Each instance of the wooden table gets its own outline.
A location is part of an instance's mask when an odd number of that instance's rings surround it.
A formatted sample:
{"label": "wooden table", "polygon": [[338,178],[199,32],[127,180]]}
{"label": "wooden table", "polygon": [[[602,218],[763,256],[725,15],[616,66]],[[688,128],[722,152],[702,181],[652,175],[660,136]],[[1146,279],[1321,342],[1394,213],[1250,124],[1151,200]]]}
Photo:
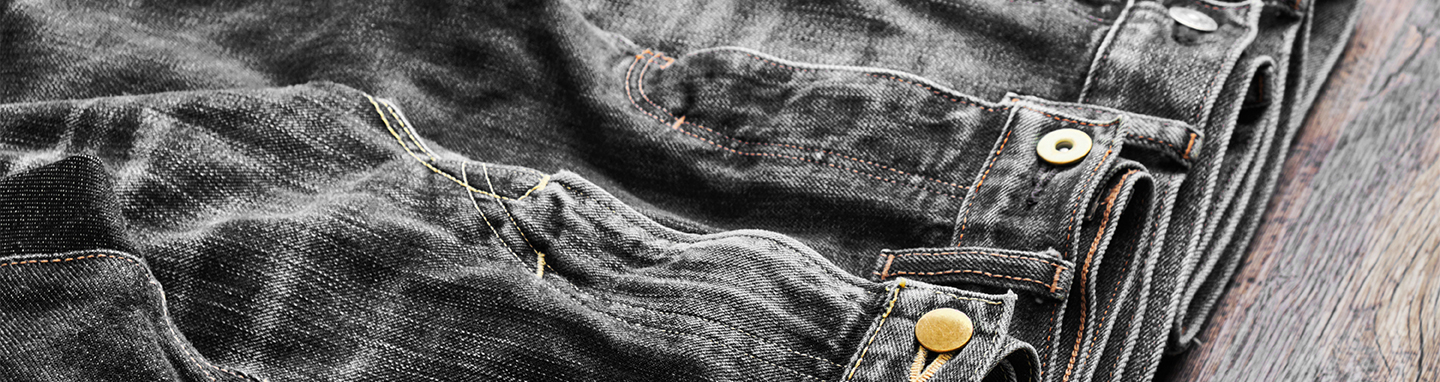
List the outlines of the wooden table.
{"label": "wooden table", "polygon": [[1293,145],[1274,198],[1247,257],[1201,338],[1202,343],[1168,365],[1170,370],[1156,380],[1213,381],[1440,381],[1440,128],[1440,2],[1432,0],[1374,0],[1362,6],[1358,27]]}

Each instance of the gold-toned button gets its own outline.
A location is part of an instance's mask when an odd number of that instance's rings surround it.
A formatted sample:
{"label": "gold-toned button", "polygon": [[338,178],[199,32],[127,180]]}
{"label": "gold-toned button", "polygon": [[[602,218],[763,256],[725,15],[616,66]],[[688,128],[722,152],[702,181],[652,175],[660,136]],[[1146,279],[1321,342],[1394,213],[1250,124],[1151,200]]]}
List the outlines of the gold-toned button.
{"label": "gold-toned button", "polygon": [[915,332],[918,340],[922,346],[931,351],[943,353],[959,349],[968,343],[972,336],[973,330],[973,324],[970,318],[964,313],[958,310],[950,308],[941,308],[929,312],[922,316],[916,323]]}
{"label": "gold-toned button", "polygon": [[1038,155],[1047,162],[1058,165],[1070,164],[1085,157],[1091,149],[1092,145],[1091,136],[1080,130],[1068,128],[1053,131],[1041,137],[1036,148]]}

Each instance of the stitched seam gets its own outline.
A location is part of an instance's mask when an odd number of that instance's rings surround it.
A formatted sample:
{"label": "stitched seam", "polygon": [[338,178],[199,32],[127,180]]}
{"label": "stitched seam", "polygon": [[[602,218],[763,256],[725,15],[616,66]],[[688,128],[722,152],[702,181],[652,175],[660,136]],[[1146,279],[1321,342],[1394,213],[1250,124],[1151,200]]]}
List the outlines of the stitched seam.
{"label": "stitched seam", "polygon": [[[600,309],[592,309],[595,311],[608,316],[616,320],[639,328],[646,329],[656,330],[667,333],[679,335],[686,335],[698,338],[714,344],[722,346],[732,350],[737,351],[753,359],[797,375],[811,379],[815,379],[824,382],[824,380],[811,375],[802,373],[767,361],[752,354],[723,343],[712,339],[702,334],[683,332],[679,332],[648,325],[644,325],[626,320],[618,316]],[[602,300],[614,304],[618,302],[616,301],[599,297],[598,295],[585,292],[580,289],[568,280],[560,277],[555,277],[569,286],[579,294],[585,295],[597,300]],[[636,308],[675,315],[679,314],[658,310],[636,305],[626,304],[622,304]],[[584,306],[583,302],[573,296],[561,293],[582,306]],[[496,238],[504,242],[503,238],[499,235],[498,231],[494,231]],[[540,266],[550,268],[549,265],[542,262]],[[520,231],[518,224],[516,224],[517,231]],[[796,351],[786,349],[793,353]],[[513,225],[513,216],[511,216],[512,222]],[[480,209],[476,205],[477,211]],[[508,208],[506,212],[509,216]],[[742,332],[748,336],[750,334]],[[500,207],[504,208],[503,203]],[[695,318],[702,318],[697,316]],[[523,231],[521,233],[523,237]]]}
{"label": "stitched seam", "polygon": [[[1008,110],[1008,107],[993,108],[987,107],[962,99],[951,97],[931,87],[917,82],[905,80],[897,77],[886,75],[881,75],[865,72],[857,72],[864,75],[876,78],[893,80],[898,82],[915,85],[931,92],[936,95],[954,102],[960,103],[979,108],[990,112],[994,112],[998,110]],[[816,69],[799,68],[779,63],[744,52],[739,52],[747,56],[770,65],[795,71],[810,72],[815,72]]]}
{"label": "stitched seam", "polygon": [[[494,200],[496,204],[500,206],[514,227],[517,232],[521,235],[522,239],[526,244],[536,255],[536,278],[542,278],[544,274],[545,260],[545,254],[534,247],[533,243],[528,240],[528,237],[505,205],[498,198]],[[494,188],[488,173],[488,165],[481,163],[484,177],[489,188],[493,195]]]}
{"label": "stitched seam", "polygon": [[[636,308],[674,315],[687,316],[715,323],[740,333],[754,339],[767,343],[785,350],[794,354],[821,361],[828,363],[836,367],[844,367],[827,359],[816,357],[812,355],[800,352],[753,335],[743,330],[709,318],[697,315],[683,314],[636,305],[598,297],[597,295],[585,293],[572,283],[562,278],[560,278],[578,292],[586,294],[597,299],[604,300],[611,303],[618,303]],[[491,224],[490,228],[495,235],[511,252],[520,263],[525,265],[519,254],[515,252]],[[489,226],[490,224],[488,220],[480,209],[471,193],[472,203],[476,209]],[[513,216],[508,211],[505,211],[517,228],[520,232],[519,225],[515,223]],[[551,269],[554,274],[552,266],[551,268],[548,263],[540,263],[540,265]],[[462,162],[462,177],[465,177],[464,165]],[[613,213],[619,213],[606,206]],[[569,187],[562,184],[563,187],[569,189]],[[571,191],[578,193],[578,191],[571,189]],[[523,231],[521,232],[523,238]]]}
{"label": "stitched seam", "polygon": [[1053,286],[1042,281],[1026,278],[1004,275],[999,275],[976,270],[945,270],[947,271],[923,272],[897,271],[892,272],[889,274],[893,276],[904,275],[929,276],[960,273],[967,273],[978,274],[996,278],[1001,278],[1022,281],[1026,281],[1036,283],[1046,287],[1048,289]]}
{"label": "stitched seam", "polygon": [[1190,159],[1190,153],[1195,141],[1198,134],[1192,133],[1189,134],[1190,138],[1184,151],[1182,154],[1182,159]]}
{"label": "stitched seam", "polygon": [[[480,208],[474,196],[474,192],[466,192],[478,214],[496,237],[501,243],[514,257],[521,266],[525,266],[524,260],[521,257],[498,232],[498,231],[488,219]],[[461,171],[462,179],[468,189],[468,172],[466,169],[468,162],[461,162]]]}
{"label": "stitched seam", "polygon": [[[1168,182],[1163,182],[1161,190],[1161,196],[1157,201],[1157,211],[1164,211],[1164,201],[1168,196],[1168,192],[1169,186]],[[1152,224],[1152,234],[1147,245],[1147,246],[1151,246],[1155,245],[1155,239],[1157,236],[1160,219],[1156,218]],[[1115,368],[1113,368],[1107,375],[1106,381],[1112,381],[1114,377]],[[1128,331],[1130,326],[1137,320],[1132,319],[1132,320],[1126,322],[1125,331]]]}
{"label": "stitched seam", "polygon": [[1043,379],[1044,374],[1048,372],[1047,367],[1050,360],[1049,353],[1052,343],[1051,341],[1055,327],[1053,323],[1061,301],[1052,302],[1052,308],[1047,321],[1047,335],[1045,341],[1045,345],[1043,349],[1040,353],[1041,360],[1040,367],[1040,373]]}
{"label": "stitched seam", "polygon": [[667,123],[663,118],[652,113],[640,106],[631,93],[631,87],[630,78],[635,66],[643,57],[636,54],[636,59],[632,63],[626,74],[624,85],[627,97],[634,107],[661,123],[666,125],[673,129],[731,153],[746,156],[765,156],[798,160],[848,171],[880,180],[956,199],[957,195],[932,190],[914,185],[902,183],[894,180],[859,171],[851,168],[838,166],[828,163],[821,163],[808,159],[778,154],[747,152],[730,148],[695,134],[680,127],[678,123]]}
{"label": "stitched seam", "polygon": [[968,222],[968,215],[975,199],[980,197],[978,191],[988,176],[989,173],[1002,154],[1005,147],[1013,131],[1013,128],[1007,128],[1006,133],[995,154],[977,184],[973,187],[971,195],[968,199],[963,216],[960,234],[957,238],[955,246],[959,247],[963,241]]}
{"label": "stitched seam", "polygon": [[910,253],[892,254],[893,257],[920,256],[962,255],[965,254],[982,254],[997,257],[1019,259],[1038,262],[1056,267],[1061,267],[1061,265],[1042,259],[1024,256],[1010,255],[979,251],[960,251],[956,252],[945,252],[923,253]]}
{"label": "stitched seam", "polygon": [[[207,360],[197,359],[195,355],[190,353],[187,345],[179,337],[173,326],[173,322],[167,322],[165,326],[184,354],[209,380],[213,381],[217,379],[205,369],[205,365],[245,379],[256,380],[255,378],[238,374],[212,364]],[[137,268],[142,266],[133,259],[124,256],[101,254],[91,254],[91,255],[60,258],[17,261],[1,264],[0,267],[48,263],[59,263],[96,258],[112,258],[126,261]],[[156,292],[159,293],[163,302],[165,293],[160,289],[159,285],[152,280],[152,284],[156,285]],[[165,319],[169,321],[168,313],[165,313]]]}
{"label": "stitched seam", "polygon": [[854,376],[860,366],[863,362],[865,356],[868,352],[868,350],[878,336],[879,332],[883,329],[883,325],[893,310],[900,291],[905,285],[903,280],[897,284],[887,305],[887,307],[880,320],[876,325],[876,329],[871,333],[870,338],[861,352],[855,364],[848,375],[844,380],[850,381]]}
{"label": "stitched seam", "polygon": [[[582,192],[562,183],[557,183],[561,186],[577,195],[605,208],[610,211],[616,216],[622,219],[631,220],[606,204],[589,196]],[[820,267],[818,263],[811,261],[810,263],[824,270],[824,272],[835,278],[838,281],[844,282],[852,286],[859,287],[866,293],[872,295],[876,293],[865,289],[864,291],[864,286],[855,283],[827,268]],[[775,244],[789,248],[793,250],[798,250],[798,249],[786,243],[770,238],[765,238],[761,237]]]}
{"label": "stitched seam", "polygon": [[[1173,150],[1179,151],[1179,149],[1171,143],[1150,137],[1132,133],[1127,133],[1127,136],[1139,138],[1162,144],[1169,147]],[[1188,148],[1185,152],[1181,153],[1183,159],[1189,159],[1186,156],[1188,152]]]}
{"label": "stitched seam", "polygon": [[[742,144],[753,145],[787,147],[806,151],[819,152],[836,156],[877,167],[903,175],[918,176],[931,181],[963,190],[966,188],[960,185],[923,175],[910,173],[868,160],[853,157],[828,150],[811,148],[796,145],[781,143],[753,142],[743,140],[729,136],[699,124],[678,119],[676,123],[688,124],[704,129],[715,135]],[[648,53],[652,54],[638,75],[637,86],[638,92],[647,103],[673,118],[677,118],[669,109],[651,100],[644,89],[645,75],[655,58],[669,58],[653,52],[647,49],[642,54]]]}
{"label": "stitched seam", "polygon": [[1087,313],[1089,309],[1087,301],[1088,291],[1085,290],[1092,259],[1109,225],[1109,219],[1113,209],[1115,200],[1124,186],[1126,179],[1137,170],[1132,170],[1122,176],[1112,190],[1106,201],[1106,208],[1100,220],[1101,223],[1093,240],[1086,257],[1078,288],[1081,295],[1081,302],[1079,312],[1079,323],[1075,343],[1064,375],[1061,382],[1067,382],[1072,375],[1073,368],[1079,358],[1078,354],[1082,344],[1082,340],[1087,329],[1086,324]]}
{"label": "stitched seam", "polygon": [[372,105],[389,132],[410,156],[432,171],[474,192],[497,198],[508,200],[521,200],[527,197],[535,191],[542,189],[548,184],[549,178],[549,174],[541,174],[541,179],[521,196],[516,198],[511,198],[476,189],[447,173],[435,167],[430,163],[422,159],[406,145],[403,139],[394,129],[374,98],[367,94],[363,94]]}
{"label": "stitched seam", "polygon": [[[1050,113],[1023,105],[1017,105],[1020,107],[1046,116],[1058,121],[1094,127],[1108,127],[1117,124],[1119,120],[1103,123],[1094,123],[1086,122],[1075,119],[1061,117]],[[1012,103],[1020,100],[1018,99],[1012,99]]]}
{"label": "stitched seam", "polygon": [[991,305],[996,305],[1003,304],[1003,302],[977,298],[959,296],[954,294],[944,292],[934,291],[935,295],[942,295],[951,297],[958,300],[982,302]]}
{"label": "stitched seam", "polygon": [[1070,239],[1073,232],[1074,224],[1082,201],[1089,189],[1090,181],[1109,157],[1113,150],[1113,140],[1107,143],[1107,150],[1095,167],[1087,177],[1084,183],[1084,187],[1077,198],[1072,208],[1071,216],[1067,225],[1065,243],[1073,251],[1073,244]]}

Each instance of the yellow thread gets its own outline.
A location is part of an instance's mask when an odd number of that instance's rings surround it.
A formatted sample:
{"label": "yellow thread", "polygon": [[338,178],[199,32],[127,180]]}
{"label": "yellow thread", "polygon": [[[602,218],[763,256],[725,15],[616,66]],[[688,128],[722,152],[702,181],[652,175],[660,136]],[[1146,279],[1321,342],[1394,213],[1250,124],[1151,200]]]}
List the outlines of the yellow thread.
{"label": "yellow thread", "polygon": [[[514,255],[518,262],[523,265],[523,260],[520,256],[503,238],[498,232],[498,231],[488,220],[488,219],[478,205],[473,193],[467,193],[468,196],[477,212],[482,218],[482,219],[503,245]],[[464,180],[467,187],[468,187],[468,173],[466,169],[467,162],[462,162],[461,165],[462,180]]]}
{"label": "yellow thread", "polygon": [[955,352],[942,353],[927,367],[923,373],[910,382],[925,382],[934,377],[940,368],[942,366],[946,363],[954,356]]}
{"label": "yellow thread", "polygon": [[[537,278],[543,277],[545,264],[544,254],[536,249],[525,234],[518,223],[505,205],[499,199],[494,201],[500,206],[514,226],[517,231],[521,234],[522,238],[537,256],[536,274]],[[482,162],[482,170],[489,189],[493,192],[494,189],[488,174],[488,166]]]}
{"label": "yellow thread", "polygon": [[928,352],[923,346],[919,346],[915,357],[910,368],[909,377],[909,381],[914,381],[920,378],[921,373],[924,366],[924,362],[927,356]]}
{"label": "yellow thread", "polygon": [[388,131],[405,150],[410,156],[432,171],[443,176],[473,192],[480,193],[495,198],[510,200],[520,200],[529,196],[532,192],[540,190],[547,185],[550,177],[548,174],[541,174],[541,179],[536,186],[529,189],[521,196],[517,198],[511,198],[473,188],[464,182],[441,170],[435,167],[430,163],[422,159],[417,155],[405,144],[404,140],[392,127],[384,113],[375,99],[367,94],[363,94],[374,107]]}
{"label": "yellow thread", "polygon": [[888,317],[892,312],[899,293],[900,289],[904,288],[907,280],[902,278],[899,281],[897,286],[892,293],[892,296],[887,305],[886,310],[877,324],[875,330],[871,335],[850,373],[847,373],[846,382],[852,379],[863,361],[865,356],[868,352],[868,350],[878,335]]}
{"label": "yellow thread", "polygon": [[387,110],[390,112],[391,116],[395,117],[396,121],[406,133],[406,134],[415,145],[430,158],[431,162],[437,161],[436,160],[435,156],[429,152],[413,133],[411,127],[406,125],[403,118],[400,117],[393,107],[391,103],[386,100],[381,100],[381,102],[385,104]]}

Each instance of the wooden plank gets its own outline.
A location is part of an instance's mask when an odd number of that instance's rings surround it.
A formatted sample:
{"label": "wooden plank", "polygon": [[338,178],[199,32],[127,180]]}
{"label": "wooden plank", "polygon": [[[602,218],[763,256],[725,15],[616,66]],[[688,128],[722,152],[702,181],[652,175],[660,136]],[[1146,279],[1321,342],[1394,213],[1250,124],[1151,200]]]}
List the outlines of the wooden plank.
{"label": "wooden plank", "polygon": [[1440,213],[1440,70],[1440,16],[1440,4],[1429,0],[1373,1],[1364,4],[1357,30],[1297,138],[1270,207],[1248,255],[1196,347],[1174,362],[1170,374],[1158,376],[1157,380],[1208,381],[1340,380],[1389,381],[1440,381]]}

